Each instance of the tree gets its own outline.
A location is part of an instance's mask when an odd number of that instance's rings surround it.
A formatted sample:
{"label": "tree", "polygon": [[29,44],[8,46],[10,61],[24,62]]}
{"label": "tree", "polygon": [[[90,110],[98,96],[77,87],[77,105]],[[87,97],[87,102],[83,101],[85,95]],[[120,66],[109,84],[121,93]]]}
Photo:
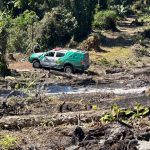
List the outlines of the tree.
{"label": "tree", "polygon": [[6,25],[4,21],[2,20],[2,16],[0,16],[0,75],[5,76],[7,74],[8,68],[7,70],[6,57],[5,59],[6,54],[7,40],[8,35],[6,29]]}
{"label": "tree", "polygon": [[11,25],[9,29],[9,37],[7,49],[10,51],[8,52],[25,52],[33,46],[34,42],[35,35],[34,28],[34,23],[38,21],[38,18],[35,12],[26,10],[24,13],[15,18],[11,20],[10,25]]}
{"label": "tree", "polygon": [[44,17],[37,25],[36,32],[36,36],[37,42],[39,42],[45,48],[59,46],[61,46],[67,43],[75,33],[77,28],[77,22],[75,18],[76,17],[73,17],[71,12],[66,9],[62,7],[55,7],[57,8],[53,8],[51,12],[46,13]]}
{"label": "tree", "polygon": [[91,29],[91,26],[94,12],[95,8],[95,6],[97,3],[97,1],[93,0],[66,0],[64,4],[66,8],[70,10],[77,20],[79,28],[78,27],[78,31],[76,37],[78,39],[79,39],[85,36],[89,33],[90,33]]}

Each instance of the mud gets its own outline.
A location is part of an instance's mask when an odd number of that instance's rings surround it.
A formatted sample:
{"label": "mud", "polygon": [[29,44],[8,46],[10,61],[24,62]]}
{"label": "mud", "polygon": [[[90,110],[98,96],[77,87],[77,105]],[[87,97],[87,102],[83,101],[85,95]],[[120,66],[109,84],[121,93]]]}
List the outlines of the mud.
{"label": "mud", "polygon": [[138,102],[144,106],[150,106],[150,98],[148,92],[147,92],[150,86],[150,81],[149,72],[145,70],[139,73],[138,72],[142,70],[112,70],[101,76],[97,74],[92,75],[87,73],[73,76],[67,75],[68,76],[49,74],[48,70],[39,70],[32,72],[22,72],[17,74],[17,77],[11,78],[7,78],[0,83],[1,90],[0,91],[0,118],[1,135],[10,135],[18,139],[12,150],[45,150],[49,149],[56,150],[83,150],[87,149],[96,150],[129,150],[144,149],[149,143],[149,116],[146,116],[146,120],[144,122],[137,120],[128,124],[122,124],[118,121],[105,125],[100,122],[100,117],[108,111],[110,111],[112,105],[116,104],[121,108],[126,109],[130,108],[133,109]]}

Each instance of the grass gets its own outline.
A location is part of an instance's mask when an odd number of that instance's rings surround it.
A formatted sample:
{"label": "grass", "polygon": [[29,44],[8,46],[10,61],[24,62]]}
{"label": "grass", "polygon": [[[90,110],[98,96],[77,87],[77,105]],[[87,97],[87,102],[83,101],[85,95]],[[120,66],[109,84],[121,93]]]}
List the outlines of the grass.
{"label": "grass", "polygon": [[9,135],[0,135],[0,148],[4,149],[2,150],[7,150],[14,147],[17,141],[17,139],[16,138]]}
{"label": "grass", "polygon": [[108,48],[106,49],[105,47],[106,52],[98,53],[92,51],[91,53],[90,51],[90,58],[93,63],[95,63],[107,66],[111,65],[110,66],[115,63],[116,63],[116,60],[123,63],[127,61],[128,60],[133,57],[133,53],[132,50],[128,49],[130,48],[116,47],[111,47],[113,48]]}
{"label": "grass", "polygon": [[150,22],[150,18],[149,14],[143,14],[145,15],[141,15],[139,18],[139,20],[143,20],[145,22]]}

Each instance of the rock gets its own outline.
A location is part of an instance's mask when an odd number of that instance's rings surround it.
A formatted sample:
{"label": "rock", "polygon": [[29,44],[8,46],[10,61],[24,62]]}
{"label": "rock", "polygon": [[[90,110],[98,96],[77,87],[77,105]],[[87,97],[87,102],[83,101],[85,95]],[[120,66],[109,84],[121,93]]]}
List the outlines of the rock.
{"label": "rock", "polygon": [[143,133],[139,135],[138,136],[138,140],[142,140],[141,141],[143,140],[146,141],[150,141],[150,132],[145,132],[147,133]]}
{"label": "rock", "polygon": [[73,133],[72,140],[72,144],[76,145],[77,143],[82,142],[85,137],[85,134],[81,127],[77,127]]}
{"label": "rock", "polygon": [[138,150],[150,150],[150,142],[148,141],[138,141],[139,147],[138,145]]}
{"label": "rock", "polygon": [[150,96],[150,88],[146,90],[145,93],[147,96]]}

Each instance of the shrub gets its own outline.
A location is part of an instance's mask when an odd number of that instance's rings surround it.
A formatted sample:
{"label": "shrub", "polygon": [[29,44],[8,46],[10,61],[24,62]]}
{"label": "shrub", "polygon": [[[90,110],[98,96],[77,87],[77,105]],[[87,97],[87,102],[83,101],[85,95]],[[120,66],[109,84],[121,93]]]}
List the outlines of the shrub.
{"label": "shrub", "polygon": [[10,29],[9,32],[10,33],[8,43],[7,48],[10,53],[15,52],[25,52],[28,46],[27,39],[28,41],[28,33],[24,30],[20,29],[22,28],[16,27],[14,27]]}
{"label": "shrub", "polygon": [[45,14],[44,18],[41,20],[37,26],[36,31],[36,38],[38,42],[46,48],[47,47],[62,46],[62,45],[67,43],[75,33],[75,32],[77,28],[77,22],[75,18],[75,17],[72,16],[71,12],[63,8],[59,7],[52,9],[52,11]]}
{"label": "shrub", "polygon": [[133,5],[132,7],[133,11],[138,12],[138,11],[142,11],[142,12],[146,10],[147,7],[148,6],[144,4],[142,0],[137,0]]}
{"label": "shrub", "polygon": [[109,29],[114,31],[117,30],[116,25],[117,15],[115,11],[113,11],[107,10],[109,11],[104,11],[96,12],[96,14],[94,16],[93,26],[94,28],[103,29],[109,30]]}
{"label": "shrub", "polygon": [[134,13],[130,8],[129,6],[119,5],[115,5],[111,7],[111,9],[116,10],[118,16],[123,17],[133,15]]}
{"label": "shrub", "polygon": [[94,50],[96,52],[100,52],[101,51],[100,44],[103,39],[101,38],[104,38],[103,35],[102,35],[99,33],[95,33],[90,35],[89,36],[89,37],[80,44],[79,48],[82,49],[86,49],[88,51]]}
{"label": "shrub", "polygon": [[[34,23],[37,22],[38,17],[36,16],[35,12],[31,11],[25,11],[24,13],[14,19],[11,18],[10,21],[11,27],[10,25],[8,32],[9,30],[9,38],[7,48],[9,52],[26,52],[29,48],[30,45],[32,45],[34,36],[33,31]],[[32,28],[32,30],[28,31]]]}

